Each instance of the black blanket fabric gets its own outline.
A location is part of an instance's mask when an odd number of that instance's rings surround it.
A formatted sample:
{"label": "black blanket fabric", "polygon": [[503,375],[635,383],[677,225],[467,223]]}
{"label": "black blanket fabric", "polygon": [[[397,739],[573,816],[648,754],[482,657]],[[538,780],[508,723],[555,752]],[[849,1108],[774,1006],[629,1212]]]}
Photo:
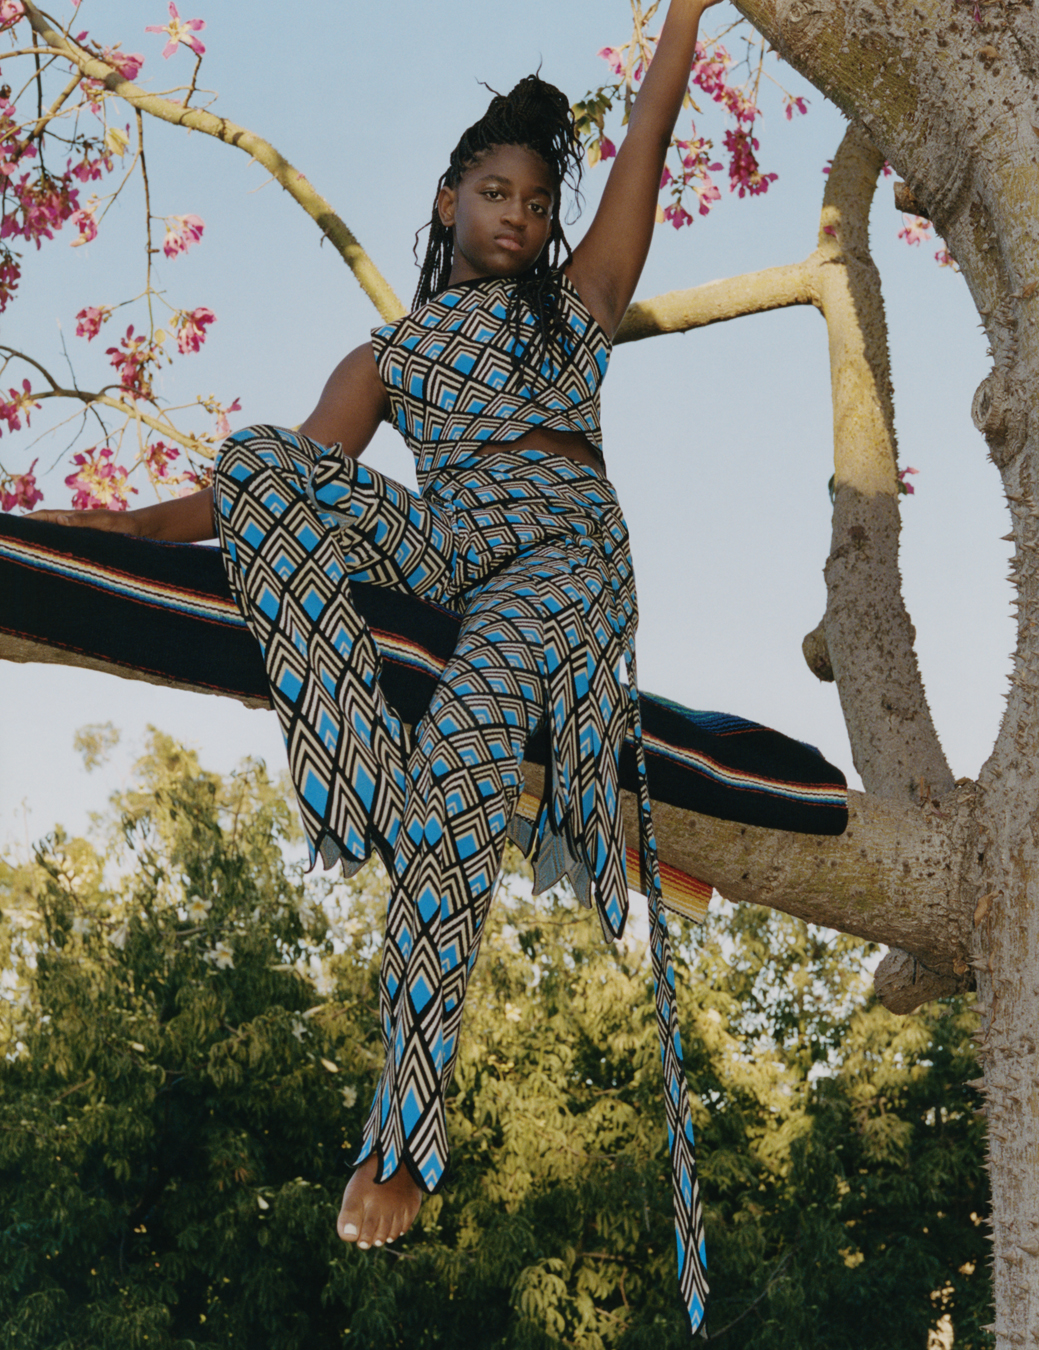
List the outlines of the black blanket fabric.
{"label": "black blanket fabric", "polygon": [[[6,515],[0,517],[0,632],[204,690],[267,701],[267,682],[260,652],[231,599],[218,550],[212,547],[166,544],[86,529],[73,529]],[[841,834],[847,823],[846,779],[810,746],[735,716],[689,710],[652,695],[641,695],[650,788],[654,799],[703,814],[759,826],[828,835]],[[440,669],[453,650],[459,622],[446,611],[406,595],[371,585],[353,584],[354,601],[374,633],[383,656],[381,682],[386,696],[406,722],[415,723],[427,707]],[[634,759],[630,743],[622,753],[622,786],[635,788]],[[534,737],[527,758],[545,764],[544,737]]]}

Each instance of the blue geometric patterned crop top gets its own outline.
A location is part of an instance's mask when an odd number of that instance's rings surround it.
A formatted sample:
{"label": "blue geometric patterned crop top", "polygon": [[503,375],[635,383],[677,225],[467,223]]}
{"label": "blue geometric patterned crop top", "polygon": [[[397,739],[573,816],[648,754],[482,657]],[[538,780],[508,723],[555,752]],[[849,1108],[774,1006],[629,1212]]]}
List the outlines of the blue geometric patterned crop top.
{"label": "blue geometric patterned crop top", "polygon": [[[535,427],[582,433],[602,455],[599,392],[611,351],[610,339],[592,316],[566,274],[561,275],[560,305],[568,336],[567,361],[561,361],[559,347],[544,358],[539,373],[514,362],[515,321],[506,321],[515,280],[491,277],[455,284],[396,322],[372,330],[375,360],[390,400],[390,421],[401,433],[414,453],[420,485],[435,464],[443,464],[446,449],[478,449],[482,443],[514,441]],[[521,317],[524,330],[539,339],[535,315],[525,306]]]}

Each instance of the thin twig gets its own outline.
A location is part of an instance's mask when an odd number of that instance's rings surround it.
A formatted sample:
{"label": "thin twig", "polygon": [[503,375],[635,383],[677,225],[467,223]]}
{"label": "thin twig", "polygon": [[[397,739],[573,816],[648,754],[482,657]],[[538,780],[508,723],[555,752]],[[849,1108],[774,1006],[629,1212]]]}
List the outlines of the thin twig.
{"label": "thin twig", "polygon": [[716,1340],[723,1336],[741,1321],[766,1297],[787,1263],[798,1249],[799,1244],[795,1244],[784,1256],[777,1267],[773,1275],[760,1294],[744,1310],[739,1316],[720,1330],[710,1336],[709,1340]]}
{"label": "thin twig", "polygon": [[68,1088],[62,1092],[53,1100],[52,1105],[56,1105],[67,1097],[93,1084],[95,1080],[95,1076],[92,1072],[85,1081]]}
{"label": "thin twig", "polygon": [[154,340],[154,322],[152,304],[151,274],[153,249],[152,247],[150,200],[150,189],[147,171],[143,139],[143,118],[139,109],[135,109],[136,122],[138,135],[138,157],[140,161],[144,192],[146,228],[146,290],[149,318],[149,336]]}
{"label": "thin twig", "polygon": [[26,145],[39,138],[45,126],[54,118],[65,103],[82,81],[83,77],[78,71],[73,78],[50,107],[46,114],[41,114],[33,130],[26,139]]}
{"label": "thin twig", "polygon": [[196,87],[197,76],[202,62],[202,56],[198,54],[192,75],[190,85],[188,90],[184,97],[182,106],[187,109],[190,99],[194,94]]}

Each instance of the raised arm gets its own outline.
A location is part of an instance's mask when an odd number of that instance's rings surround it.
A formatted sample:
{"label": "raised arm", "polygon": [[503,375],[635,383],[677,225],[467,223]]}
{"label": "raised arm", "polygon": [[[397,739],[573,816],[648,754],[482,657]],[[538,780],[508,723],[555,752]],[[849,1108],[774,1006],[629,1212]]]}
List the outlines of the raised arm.
{"label": "raised arm", "polygon": [[625,136],[612,166],[598,210],[588,231],[576,248],[567,274],[599,323],[612,337],[627,309],[647,256],[656,219],[656,208],[665,157],[688,84],[701,14],[719,0],[672,0],[652,61],[636,97]]}

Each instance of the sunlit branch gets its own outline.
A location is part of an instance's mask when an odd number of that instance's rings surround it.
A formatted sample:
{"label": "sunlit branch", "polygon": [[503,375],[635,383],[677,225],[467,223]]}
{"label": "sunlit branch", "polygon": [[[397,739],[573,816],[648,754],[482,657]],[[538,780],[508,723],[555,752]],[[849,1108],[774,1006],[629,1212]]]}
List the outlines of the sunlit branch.
{"label": "sunlit branch", "polygon": [[818,291],[813,280],[813,272],[819,261],[818,253],[801,262],[763,270],[635,302],[629,308],[614,338],[615,344],[639,340],[653,336],[686,331],[750,314],[803,304],[819,305]]}
{"label": "sunlit branch", "polygon": [[353,234],[324,198],[314,190],[305,177],[266,140],[226,119],[146,92],[101,59],[97,59],[54,27],[30,0],[24,0],[24,9],[34,29],[56,53],[70,60],[86,77],[99,81],[110,91],[140,111],[173,124],[210,135],[244,151],[264,167],[320,227],[322,231],[343,258],[384,320],[396,319],[406,310]]}
{"label": "sunlit branch", "polygon": [[191,98],[196,89],[197,78],[203,57],[197,56],[189,87],[183,101],[183,107],[187,108]]}

